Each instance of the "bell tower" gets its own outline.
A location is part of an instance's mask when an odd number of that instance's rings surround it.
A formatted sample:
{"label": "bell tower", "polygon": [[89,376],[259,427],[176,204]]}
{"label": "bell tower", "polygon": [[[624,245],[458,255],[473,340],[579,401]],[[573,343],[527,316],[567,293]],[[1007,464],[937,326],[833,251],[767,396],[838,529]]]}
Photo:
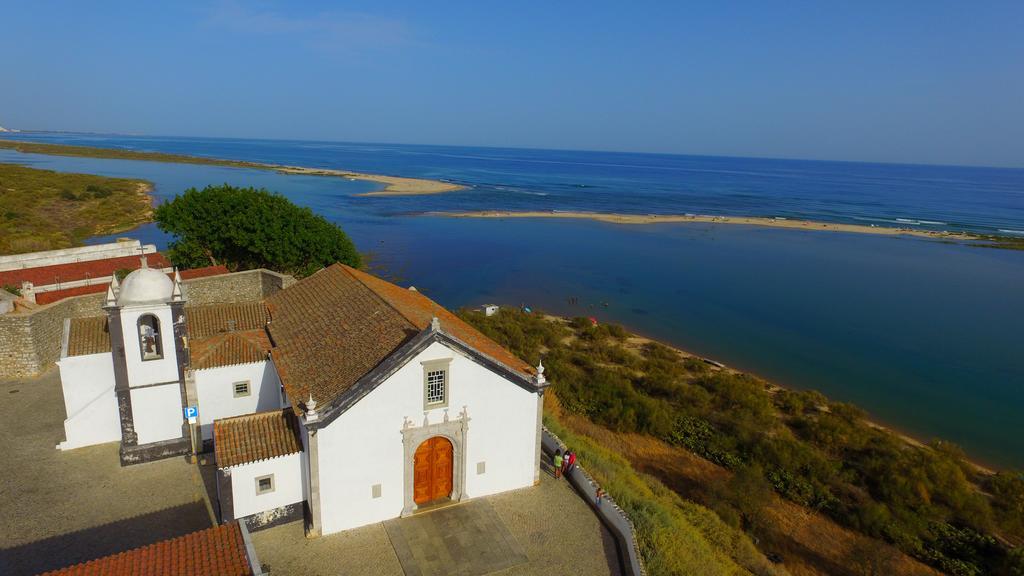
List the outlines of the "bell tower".
{"label": "bell tower", "polygon": [[120,285],[115,277],[108,288],[104,309],[107,313],[111,341],[115,385],[122,436],[120,453],[122,466],[186,453],[190,448],[189,427],[183,416],[183,409],[186,405],[184,367],[187,360],[184,306],[185,302],[179,274],[172,280],[162,271],[149,268],[143,256],[141,268],[130,273]]}

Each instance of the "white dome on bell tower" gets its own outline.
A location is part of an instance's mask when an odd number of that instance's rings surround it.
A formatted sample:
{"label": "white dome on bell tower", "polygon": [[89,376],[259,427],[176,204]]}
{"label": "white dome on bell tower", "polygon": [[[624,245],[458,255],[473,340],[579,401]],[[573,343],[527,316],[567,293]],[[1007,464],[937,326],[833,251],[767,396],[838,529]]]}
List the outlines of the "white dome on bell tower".
{"label": "white dome on bell tower", "polygon": [[121,283],[117,298],[117,305],[122,306],[140,304],[164,302],[171,300],[174,289],[174,282],[164,273],[155,269],[148,268],[143,259],[143,266],[127,275]]}

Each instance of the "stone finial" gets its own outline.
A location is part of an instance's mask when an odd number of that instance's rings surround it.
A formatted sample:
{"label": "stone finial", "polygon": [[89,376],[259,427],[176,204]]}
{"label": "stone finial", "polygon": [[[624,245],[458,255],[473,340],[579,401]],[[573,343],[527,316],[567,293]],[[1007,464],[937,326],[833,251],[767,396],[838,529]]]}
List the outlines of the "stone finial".
{"label": "stone finial", "polygon": [[119,290],[120,287],[116,272],[111,277],[111,281],[110,286],[116,294]]}
{"label": "stone finial", "polygon": [[537,373],[535,377],[535,382],[538,386],[546,384],[546,379],[544,375],[545,368],[544,367],[541,360],[539,359],[537,367],[536,366]]}
{"label": "stone finial", "polygon": [[430,330],[435,332],[440,331],[441,327],[440,322],[437,316],[433,316],[431,320]]}
{"label": "stone finial", "polygon": [[180,274],[175,270],[174,280],[171,298],[172,301],[182,301],[183,297]]}
{"label": "stone finial", "polygon": [[141,268],[145,269],[148,268],[148,261],[147,256],[143,254],[143,255],[140,256],[140,260]]}
{"label": "stone finial", "polygon": [[305,418],[307,422],[312,422],[318,420],[318,415],[316,411],[317,402],[315,401],[310,393],[308,400],[305,403]]}
{"label": "stone finial", "polygon": [[105,306],[115,306],[117,302],[116,300],[116,296],[114,292],[113,285],[109,285],[106,295],[105,302]]}

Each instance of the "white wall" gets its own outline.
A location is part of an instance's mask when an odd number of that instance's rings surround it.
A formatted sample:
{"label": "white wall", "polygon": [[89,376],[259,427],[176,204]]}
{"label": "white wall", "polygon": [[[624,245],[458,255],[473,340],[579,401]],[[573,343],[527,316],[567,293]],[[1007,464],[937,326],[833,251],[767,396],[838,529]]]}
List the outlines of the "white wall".
{"label": "white wall", "polygon": [[[213,422],[217,419],[279,409],[283,407],[281,401],[280,382],[273,364],[269,361],[198,370],[194,372],[195,389],[198,397],[199,417],[203,439],[207,440],[213,438]],[[233,383],[244,380],[250,381],[250,396],[235,398]]]}
{"label": "white wall", "polygon": [[[304,501],[306,491],[304,474],[302,470],[305,466],[305,453],[296,453],[288,455],[238,466],[230,468],[231,474],[233,513],[236,519],[295,503]],[[256,493],[256,478],[273,473],[275,488],[273,492],[262,494]]]}
{"label": "white wall", "polygon": [[57,446],[63,450],[121,440],[120,422],[114,386],[113,365],[110,352],[83,356],[65,357],[58,361],[67,418],[64,423],[66,440]]}
{"label": "white wall", "polygon": [[132,412],[134,427],[138,437],[137,441],[139,445],[182,437],[182,425],[184,421],[184,416],[182,410],[180,385],[176,382],[171,384],[131,389],[131,396]]}
{"label": "white wall", "polygon": [[[319,478],[322,530],[324,534],[340,531],[399,516],[404,505],[404,450],[401,431],[404,417],[409,417],[417,427],[423,423],[423,361],[452,358],[449,368],[449,418],[454,420],[465,405],[470,418],[466,441],[464,498],[477,497],[533,485],[536,453],[537,413],[537,394],[524,389],[441,344],[434,343],[328,426],[318,432]],[[444,409],[433,409],[427,413],[430,423],[442,422]],[[382,484],[381,498],[373,499],[371,491],[374,484]],[[486,461],[486,474],[476,475],[476,463]]]}
{"label": "white wall", "polygon": [[[154,305],[123,307],[120,314],[125,341],[125,354],[129,385],[133,387],[174,381],[178,382],[178,367],[175,350],[173,328],[173,321],[170,306],[159,303]],[[138,332],[138,318],[145,314],[153,314],[160,320],[159,335],[161,340],[163,357],[158,359],[142,361]]]}
{"label": "white wall", "polygon": [[[0,256],[0,271],[39,267],[85,261],[140,255],[141,242],[137,240],[131,240],[124,242],[118,242],[21,254]],[[156,253],[156,247],[152,244],[146,244],[142,250],[147,254]]]}

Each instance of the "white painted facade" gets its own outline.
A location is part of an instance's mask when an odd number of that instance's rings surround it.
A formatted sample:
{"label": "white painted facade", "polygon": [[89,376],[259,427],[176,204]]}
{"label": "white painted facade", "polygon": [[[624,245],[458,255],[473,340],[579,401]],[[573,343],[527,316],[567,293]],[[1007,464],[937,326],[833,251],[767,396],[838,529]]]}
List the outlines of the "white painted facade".
{"label": "white painted facade", "polygon": [[[182,408],[181,384],[179,377],[173,330],[174,319],[170,307],[163,302],[153,304],[127,305],[121,308],[120,315],[125,343],[125,359],[131,398],[132,418],[139,446],[181,437],[184,420]],[[157,337],[160,342],[162,357],[145,360],[139,336],[139,320],[147,316],[152,316],[158,320]]]}
{"label": "white painted facade", "polygon": [[[265,513],[289,505],[305,501],[308,488],[304,471],[307,467],[306,452],[301,452],[236,466],[229,468],[231,481],[231,495],[233,507],[233,518],[222,518],[222,522],[241,518],[255,514]],[[257,479],[272,474],[274,489],[270,492],[260,494],[257,485]]]}
{"label": "white painted facade", "polygon": [[[199,420],[203,440],[213,439],[213,422],[218,419],[279,409],[283,407],[282,399],[281,384],[272,362],[268,360],[260,362],[197,370],[192,372],[199,406]],[[236,397],[234,383],[249,382],[249,395]]]}
{"label": "white painted facade", "polygon": [[[424,410],[424,362],[450,359],[448,382],[448,418],[455,419],[465,409],[470,419],[466,431],[464,463],[464,498],[474,498],[534,485],[537,462],[538,406],[542,396],[523,388],[443,344],[434,342],[335,420],[316,433],[322,534],[329,534],[400,516],[406,499],[406,456],[402,433],[403,423],[408,419],[416,426],[444,421],[445,409]],[[380,486],[380,497],[373,498],[373,485]],[[484,462],[484,473],[477,474],[477,465]]]}
{"label": "white painted facade", "polygon": [[110,353],[103,353],[61,358],[57,363],[59,367],[66,412],[64,424],[66,440],[61,442],[57,447],[64,450],[121,440],[121,432],[114,386],[113,364]]}

